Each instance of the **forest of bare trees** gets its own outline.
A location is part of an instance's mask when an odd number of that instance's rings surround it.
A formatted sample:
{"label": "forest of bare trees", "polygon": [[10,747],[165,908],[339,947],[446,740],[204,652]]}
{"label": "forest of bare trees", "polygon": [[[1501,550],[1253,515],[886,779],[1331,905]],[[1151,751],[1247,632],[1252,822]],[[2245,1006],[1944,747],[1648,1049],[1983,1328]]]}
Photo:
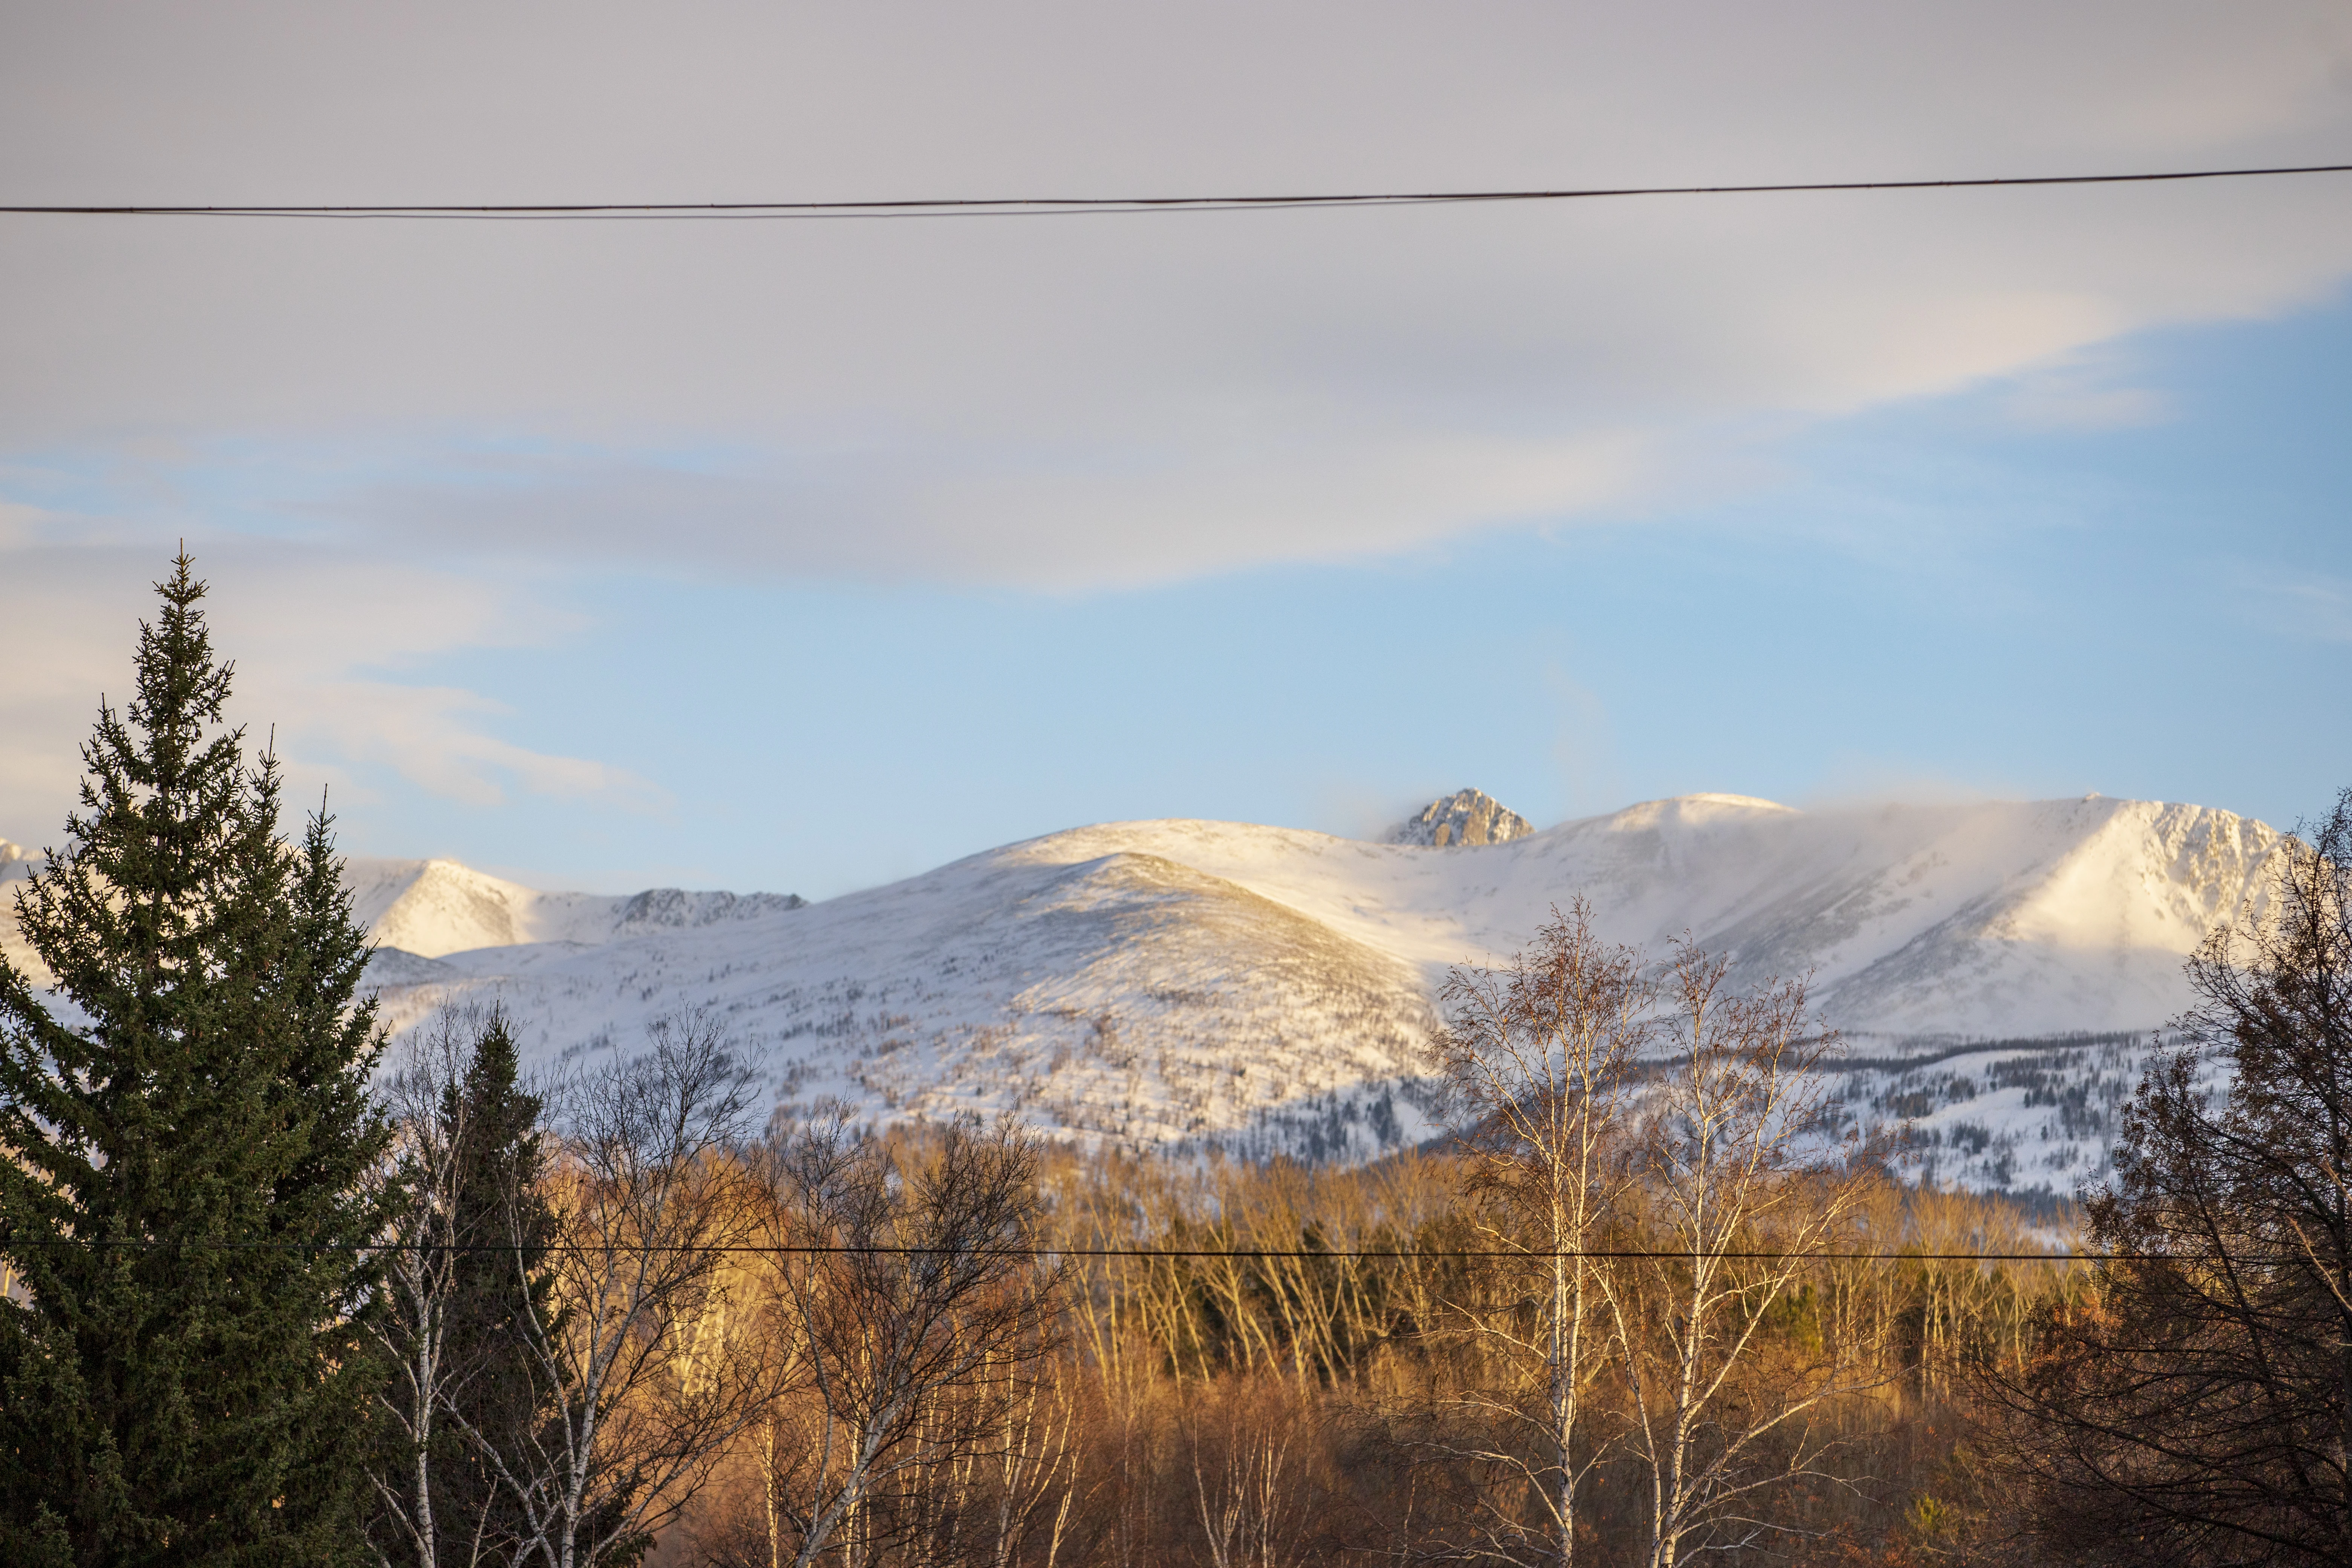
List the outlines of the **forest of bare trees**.
{"label": "forest of bare trees", "polygon": [[[625,1435],[585,1481],[618,1523],[669,1524],[660,1561],[726,1563],[1286,1564],[1356,1559],[1558,1562],[1669,1562],[1738,1541],[1798,1559],[1935,1547],[1982,1510],[1981,1479],[1958,1434],[1972,1366],[2019,1364],[2020,1324],[2084,1283],[2062,1259],[1962,1266],[1918,1256],[1952,1246],[2032,1252],[2041,1242],[2000,1200],[1904,1190],[1881,1177],[1848,1182],[1837,1235],[1884,1252],[1865,1261],[1719,1256],[1777,1232],[1760,1216],[1697,1258],[1588,1263],[1596,1282],[1576,1361],[1559,1351],[1547,1230],[1463,1194],[1475,1173],[1458,1156],[1409,1156],[1358,1171],[1080,1155],[975,1125],[875,1138],[828,1125],[755,1158],[721,1155],[744,1216],[730,1227],[841,1252],[721,1255],[646,1282],[631,1363],[656,1370],[616,1394],[616,1415],[698,1437],[657,1496]],[[1648,1209],[1612,1221],[1612,1246],[1679,1246],[1671,1214]],[[691,1428],[675,1411],[726,1403],[709,1346],[737,1356],[735,1388],[760,1397]],[[566,1563],[532,1527],[467,1561]],[[550,1314],[593,1356],[600,1297]],[[590,1455],[579,1396],[551,1401],[551,1430]]]}

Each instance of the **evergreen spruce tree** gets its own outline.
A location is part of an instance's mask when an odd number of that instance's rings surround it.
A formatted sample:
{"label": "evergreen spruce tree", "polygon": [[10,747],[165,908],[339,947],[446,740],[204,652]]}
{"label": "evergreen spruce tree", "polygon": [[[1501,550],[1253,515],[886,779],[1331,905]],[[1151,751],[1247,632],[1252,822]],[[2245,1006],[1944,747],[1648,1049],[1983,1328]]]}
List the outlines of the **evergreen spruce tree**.
{"label": "evergreen spruce tree", "polygon": [[[554,1237],[556,1219],[542,1193],[548,1156],[541,1127],[541,1100],[521,1088],[516,1047],[505,1013],[494,1005],[486,1013],[446,1016],[439,1026],[462,1032],[463,1057],[447,1059],[439,1099],[411,1110],[437,1122],[429,1141],[447,1163],[437,1177],[411,1157],[396,1174],[401,1202],[424,1205],[445,1200],[452,1211],[446,1234],[456,1247],[445,1287],[437,1356],[446,1376],[426,1454],[434,1524],[431,1562],[442,1565],[512,1560],[526,1532],[519,1503],[499,1476],[493,1455],[518,1470],[547,1419],[547,1398],[522,1320],[526,1308],[543,1318],[552,1311],[551,1279],[539,1260]],[[416,1456],[404,1419],[383,1423],[376,1462],[383,1502],[372,1521],[371,1535],[383,1562],[397,1568],[427,1561],[417,1541],[418,1505],[412,1480]],[[420,1325],[396,1311],[383,1320],[388,1348],[398,1362],[412,1359]],[[415,1399],[414,1384],[397,1372],[389,1384],[388,1402],[403,1409]]]}
{"label": "evergreen spruce tree", "polygon": [[[527,1307],[543,1319],[552,1312],[552,1279],[538,1260],[555,1237],[556,1218],[542,1194],[548,1155],[540,1125],[542,1100],[520,1088],[517,1052],[505,1014],[494,1008],[482,1028],[466,1079],[454,1091],[467,1101],[462,1113],[468,1131],[457,1231],[475,1249],[461,1255],[446,1344],[453,1363],[467,1369],[455,1398],[458,1415],[473,1435],[440,1470],[436,1488],[451,1500],[449,1534],[477,1530],[490,1542],[511,1542],[522,1531],[517,1502],[503,1490],[479,1448],[486,1442],[518,1460],[528,1443],[539,1437],[546,1417],[546,1391],[529,1352],[522,1315]],[[468,1561],[460,1540],[450,1539],[438,1557],[444,1564]]]}
{"label": "evergreen spruce tree", "polygon": [[246,760],[242,731],[225,725],[232,668],[214,659],[196,580],[183,552],[138,639],[135,695],[121,712],[102,704],[66,847],[18,897],[19,925],[68,1006],[53,1012],[27,978],[0,959],[0,1238],[26,1295],[0,1306],[0,1561],[21,1564],[331,1564],[354,1560],[372,1368],[357,1322],[370,1294],[363,1252],[379,1223],[365,1179],[386,1142],[368,1087],[381,1046],[372,1003],[355,1000],[370,946],[348,903],[323,811],[294,844],[279,836],[280,779],[274,757]]}

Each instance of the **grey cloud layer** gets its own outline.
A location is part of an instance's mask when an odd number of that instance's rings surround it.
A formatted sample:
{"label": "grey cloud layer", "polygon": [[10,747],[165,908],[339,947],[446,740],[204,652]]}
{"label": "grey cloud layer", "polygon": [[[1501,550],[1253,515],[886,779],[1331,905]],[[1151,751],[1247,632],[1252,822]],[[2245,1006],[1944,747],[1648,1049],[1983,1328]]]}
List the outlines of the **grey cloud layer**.
{"label": "grey cloud layer", "polygon": [[[793,571],[1088,585],[1378,551],[1657,495],[1742,420],[1830,415],[2040,367],[2148,325],[2275,311],[2314,299],[2352,269],[2352,207],[2339,186],[2283,182],[2225,187],[1717,200],[1382,213],[751,226],[9,223],[0,261],[0,447],[97,451],[168,477],[183,460],[125,442],[260,443],[315,475],[298,509],[366,549],[424,543]],[[2040,7],[1424,6],[939,9],[474,7],[331,15],[311,7],[27,13],[0,73],[0,184],[22,199],[403,201],[1235,191],[1957,174],[2334,157],[2352,136],[2352,14],[2332,5]]]}

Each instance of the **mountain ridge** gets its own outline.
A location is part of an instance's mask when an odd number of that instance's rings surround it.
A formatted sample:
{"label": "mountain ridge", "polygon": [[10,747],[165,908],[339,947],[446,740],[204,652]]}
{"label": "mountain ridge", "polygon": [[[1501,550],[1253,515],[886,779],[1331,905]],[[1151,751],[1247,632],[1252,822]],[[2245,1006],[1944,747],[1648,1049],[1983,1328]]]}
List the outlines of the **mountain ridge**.
{"label": "mountain ridge", "polygon": [[[1743,974],[1811,973],[1821,1015],[1853,1036],[1868,1100],[1922,1105],[1903,1058],[1949,1057],[1969,1039],[2004,1043],[1992,1065],[1946,1068],[1924,1136],[1948,1121],[1972,1152],[1944,1168],[1979,1182],[2029,1169],[2080,1171],[2102,1157],[2106,1112],[2053,1124],[2003,1073],[2068,1036],[2117,1037],[2158,1026],[2187,1003],[2179,964],[2206,929],[2253,898],[2278,836],[2264,825],[2204,807],[2098,799],[1800,812],[1750,797],[1712,794],[1648,803],[1455,854],[1255,825],[1180,819],[1088,825],[987,850],[894,884],[724,926],[623,936],[592,951],[551,943],[450,954],[435,973],[385,987],[388,1014],[406,1022],[440,997],[499,994],[534,1023],[542,1053],[622,1047],[659,1010],[701,1005],[719,1015],[781,1100],[840,1098],[882,1119],[1011,1110],[1078,1138],[1357,1158],[1433,1131],[1435,1107],[1421,1051],[1448,965],[1503,959],[1574,895],[1590,898],[1604,935],[1657,950],[1679,935],[1729,952]],[[2105,1045],[2073,1051],[2108,1108],[2131,1068],[2096,1057]]]}
{"label": "mountain ridge", "polygon": [[1503,960],[1571,897],[1588,898],[1602,934],[1652,951],[1681,936],[1727,953],[1743,977],[1810,974],[1819,1014],[1853,1040],[1853,1102],[1912,1120],[1945,1176],[1984,1184],[2054,1181],[2095,1165],[2138,1057],[2135,1040],[2187,1005],[2181,962],[2208,929],[2259,898],[2267,857],[2284,840],[2266,825],[2209,807],[2106,799],[1794,809],[1719,793],[1652,801],[1482,846],[1390,845],[1258,825],[1176,819],[1088,825],[983,851],[904,880],[823,900],[658,889],[623,898],[535,891],[446,861],[353,861],[354,903],[383,945],[371,972],[390,1025],[411,1028],[445,1000],[502,998],[541,1065],[631,1046],[655,1016],[701,1007],[720,1022],[781,1104],[832,1096],[879,1119],[1008,1111],[1086,1141],[1355,1159],[1428,1135],[1436,1113],[1423,1051],[1448,966]]}
{"label": "mountain ridge", "polygon": [[382,944],[430,959],[469,949],[556,942],[593,944],[607,941],[635,926],[691,926],[802,908],[807,902],[795,894],[748,894],[660,888],[618,896],[543,891],[482,873],[450,858],[414,860],[355,858],[347,862],[345,881],[352,895],[353,910]]}

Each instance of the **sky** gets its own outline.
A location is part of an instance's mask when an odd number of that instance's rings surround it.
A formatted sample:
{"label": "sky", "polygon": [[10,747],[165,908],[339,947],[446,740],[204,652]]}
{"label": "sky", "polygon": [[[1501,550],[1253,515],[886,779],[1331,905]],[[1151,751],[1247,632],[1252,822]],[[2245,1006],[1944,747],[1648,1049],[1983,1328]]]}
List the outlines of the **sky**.
{"label": "sky", "polygon": [[[239,667],[234,712],[331,802],[351,852],[459,858],[540,886],[623,891],[656,883],[838,894],[1012,840],[1096,820],[1199,816],[1370,835],[1440,793],[1475,784],[1542,825],[1696,790],[1827,803],[2103,794],[2209,804],[2288,826],[2352,783],[2352,174],[2181,184],[1707,197],[1327,212],[761,223],[423,223],[0,216],[0,837],[57,843],[99,697],[125,689],[137,618],[182,540],[212,585],[216,641]],[[648,201],[1170,195],[1937,178],[2352,162],[2352,11],[2340,5],[58,5],[0,0],[0,205]]]}

